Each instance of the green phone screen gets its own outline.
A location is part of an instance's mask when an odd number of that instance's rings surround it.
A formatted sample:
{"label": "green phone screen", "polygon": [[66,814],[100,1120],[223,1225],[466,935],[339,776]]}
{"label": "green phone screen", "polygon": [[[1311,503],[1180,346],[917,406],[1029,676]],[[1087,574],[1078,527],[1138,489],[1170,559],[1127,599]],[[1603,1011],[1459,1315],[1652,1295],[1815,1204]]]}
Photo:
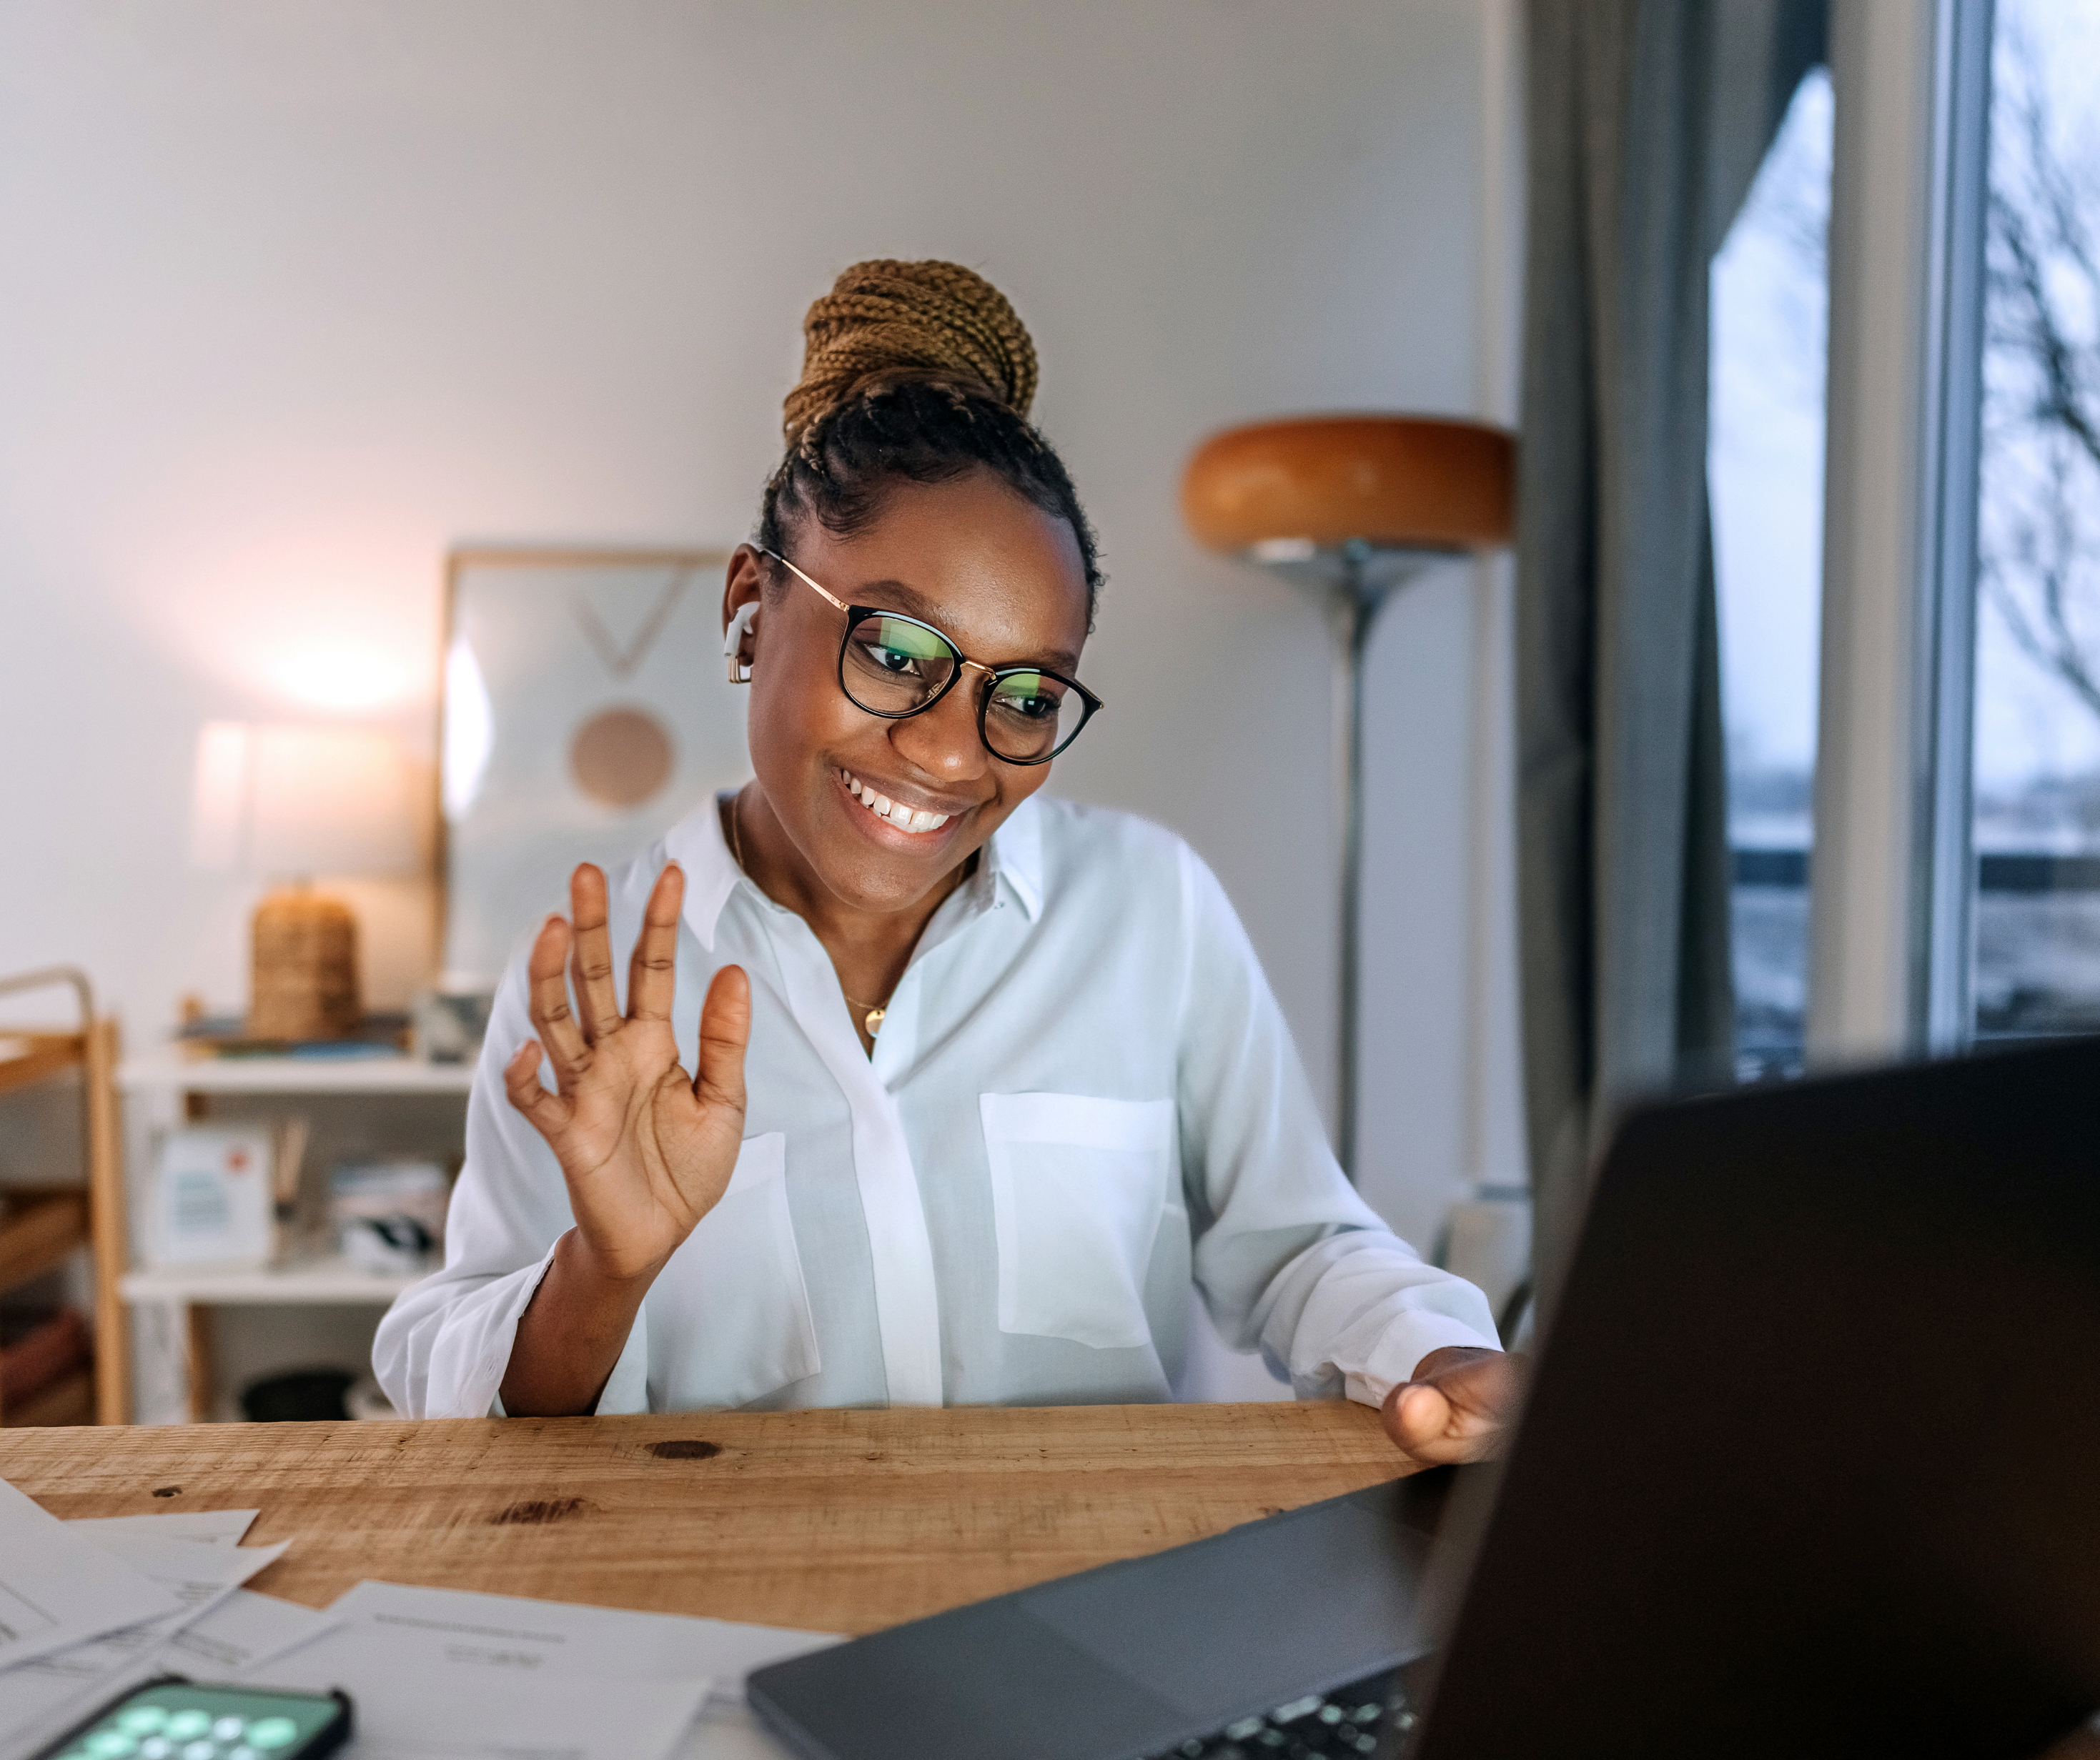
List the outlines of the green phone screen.
{"label": "green phone screen", "polygon": [[343,1714],[341,1703],[329,1696],[163,1682],[142,1688],[113,1705],[55,1751],[55,1760],[298,1760]]}

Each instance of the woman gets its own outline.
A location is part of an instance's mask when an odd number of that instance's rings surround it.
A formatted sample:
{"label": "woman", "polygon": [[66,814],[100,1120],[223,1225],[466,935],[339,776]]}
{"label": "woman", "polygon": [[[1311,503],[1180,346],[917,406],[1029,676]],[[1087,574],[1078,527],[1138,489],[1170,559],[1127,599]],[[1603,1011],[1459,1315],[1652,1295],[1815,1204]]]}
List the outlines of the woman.
{"label": "woman", "polygon": [[1036,381],[1033,345],[1003,296],[955,265],[875,262],[851,268],[809,314],[805,375],[786,403],[787,455],[766,487],[756,540],[735,552],[723,600],[730,678],[748,684],[752,782],[694,814],[610,881],[588,865],[497,995],[448,1228],[447,1267],[401,1297],[380,1328],[376,1366],[397,1407],[419,1416],[608,1412],[732,1406],[1164,1400],[1181,1366],[1192,1276],[1228,1341],[1263,1353],[1304,1396],[1343,1393],[1377,1405],[1402,1451],[1421,1463],[1472,1458],[1491,1442],[1515,1380],[1479,1291],[1421,1263],[1358,1199],[1338,1170],[1277,1009],[1221,889],[1185,843],[1136,819],[1035,797],[1099,703],[1076,679],[1100,583],[1092,535],[1062,463],[1025,418]]}

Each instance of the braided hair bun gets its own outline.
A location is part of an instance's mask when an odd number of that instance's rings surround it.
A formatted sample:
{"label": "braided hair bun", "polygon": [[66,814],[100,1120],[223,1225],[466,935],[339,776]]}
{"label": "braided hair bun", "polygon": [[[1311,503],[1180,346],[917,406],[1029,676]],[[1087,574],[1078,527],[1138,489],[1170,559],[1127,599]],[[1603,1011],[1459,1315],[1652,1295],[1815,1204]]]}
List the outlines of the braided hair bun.
{"label": "braided hair bun", "polygon": [[831,293],[812,304],[805,321],[805,355],[801,379],[783,402],[783,433],[791,448],[807,429],[834,412],[870,377],[936,379],[968,383],[1025,419],[1037,385],[1037,359],[1031,338],[1007,298],[982,277],[959,265],[938,261],[875,260],[853,265],[838,277]]}
{"label": "braided hair bun", "polygon": [[804,374],[784,402],[785,455],[765,488],[755,542],[776,556],[788,557],[796,535],[811,519],[836,537],[851,538],[878,520],[898,486],[942,484],[986,469],[1026,500],[1071,526],[1085,575],[1089,628],[1102,579],[1095,537],[1064,464],[1026,416],[1037,385],[1037,358],[1028,333],[1004,296],[974,272],[950,262],[880,261],[854,265],[808,310]]}

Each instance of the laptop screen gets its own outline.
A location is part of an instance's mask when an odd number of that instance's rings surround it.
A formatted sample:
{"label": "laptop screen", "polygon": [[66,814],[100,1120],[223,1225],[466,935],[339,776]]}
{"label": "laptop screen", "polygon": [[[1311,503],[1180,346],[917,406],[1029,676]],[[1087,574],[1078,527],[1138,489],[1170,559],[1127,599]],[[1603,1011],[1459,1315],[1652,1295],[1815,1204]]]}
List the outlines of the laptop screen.
{"label": "laptop screen", "polygon": [[1636,1115],[1620,1133],[1602,1170],[1522,1420],[1485,1521],[1456,1511],[1444,1553],[1471,1560],[1411,1749],[1414,1760],[1524,1755],[2032,1754],[2100,1702],[2100,1042],[2080,1043],[1749,1091]]}

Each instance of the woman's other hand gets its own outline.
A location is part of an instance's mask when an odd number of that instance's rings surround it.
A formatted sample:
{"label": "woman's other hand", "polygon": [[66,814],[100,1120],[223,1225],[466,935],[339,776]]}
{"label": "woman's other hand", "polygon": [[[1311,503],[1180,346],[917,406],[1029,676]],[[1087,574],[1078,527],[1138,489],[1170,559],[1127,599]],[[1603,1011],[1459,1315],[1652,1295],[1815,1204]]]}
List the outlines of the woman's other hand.
{"label": "woman's other hand", "polygon": [[1523,1388],[1524,1358],[1480,1348],[1447,1347],[1431,1352],[1416,1366],[1412,1379],[1393,1388],[1383,1403],[1382,1417],[1387,1432],[1405,1459],[1415,1468],[1467,1463],[1492,1456],[1515,1415]]}
{"label": "woman's other hand", "polygon": [[[571,1242],[596,1276],[616,1283],[651,1278],[726,1189],[741,1145],[745,1104],[743,1066],[751,1014],[748,979],[739,966],[724,967],[710,984],[699,1026],[698,1074],[689,1082],[680,1065],[671,1023],[683,875],[677,865],[667,865],[652,888],[630,963],[626,1014],[620,1014],[612,974],[606,881],[600,869],[586,863],[575,869],[571,885],[573,923],[551,916],[540,933],[529,959],[530,1016],[540,1037],[523,1045],[505,1069],[507,1097],[553,1149],[566,1180],[576,1226]],[[538,1074],[543,1048],[558,1086],[550,1093]],[[564,969],[572,976],[576,1008],[572,1013]]]}

